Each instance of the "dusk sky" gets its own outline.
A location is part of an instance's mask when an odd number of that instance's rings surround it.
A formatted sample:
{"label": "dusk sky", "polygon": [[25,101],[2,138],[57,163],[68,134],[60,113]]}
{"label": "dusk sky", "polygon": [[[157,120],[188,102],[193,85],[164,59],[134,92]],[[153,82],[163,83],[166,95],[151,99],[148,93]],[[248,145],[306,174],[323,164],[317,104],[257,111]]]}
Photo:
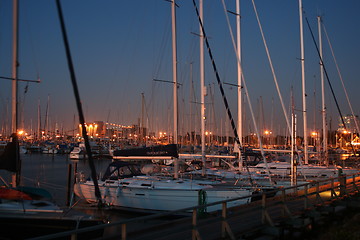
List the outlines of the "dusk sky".
{"label": "dusk sky", "polygon": [[[122,124],[136,124],[141,115],[141,93],[144,93],[150,131],[172,131],[172,84],[152,81],[156,79],[172,81],[171,28],[171,3],[163,0],[61,0],[62,7],[85,116],[87,122],[106,121]],[[24,127],[36,129],[38,101],[40,100],[42,125],[44,121],[48,95],[50,100],[50,123],[66,131],[73,128],[75,115],[78,122],[75,100],[70,79],[55,1],[45,0],[28,1],[20,0],[19,47],[19,78],[36,80],[40,76],[41,84],[30,83],[25,94],[26,83],[19,82],[19,100],[24,106]],[[312,130],[316,119],[316,128],[320,128],[321,95],[319,61],[305,18],[307,17],[317,41],[317,16],[321,15],[350,99],[356,115],[360,112],[359,76],[360,34],[360,0],[303,0],[304,18],[305,62],[308,114],[308,125]],[[296,109],[301,109],[301,74],[298,0],[255,0],[256,5],[285,103],[289,110],[291,85],[294,90]],[[284,132],[285,123],[251,0],[241,0],[241,10],[242,66],[255,114],[259,115],[260,96],[263,102],[264,118],[268,128],[274,121],[273,132]],[[190,92],[190,62],[193,67],[193,77],[196,102],[200,100],[199,75],[199,28],[196,14],[191,0],[177,0],[178,81],[182,84],[179,88],[179,134],[188,129]],[[222,81],[236,84],[236,59],[221,0],[204,0],[204,25]],[[11,77],[12,47],[12,0],[0,0],[0,77]],[[214,107],[210,93],[206,98],[207,113],[215,108],[215,118],[208,115],[207,128],[212,131],[224,132],[225,113],[220,94],[207,52],[205,52],[206,85],[214,91]],[[344,116],[351,113],[335,66],[326,36],[323,31],[324,62]],[[0,79],[0,125],[5,125],[7,106],[10,112],[11,81]],[[336,127],[339,117],[327,83],[326,94],[328,120],[332,119],[332,128]],[[234,116],[237,115],[236,89],[226,84],[225,89]],[[235,0],[226,0],[227,9],[235,13]],[[247,109],[245,133],[253,129]],[[195,118],[200,119],[199,105],[192,103],[193,113],[197,107]],[[235,15],[228,15],[235,34]],[[271,119],[273,104],[275,118]],[[299,111],[299,125],[303,121]]]}

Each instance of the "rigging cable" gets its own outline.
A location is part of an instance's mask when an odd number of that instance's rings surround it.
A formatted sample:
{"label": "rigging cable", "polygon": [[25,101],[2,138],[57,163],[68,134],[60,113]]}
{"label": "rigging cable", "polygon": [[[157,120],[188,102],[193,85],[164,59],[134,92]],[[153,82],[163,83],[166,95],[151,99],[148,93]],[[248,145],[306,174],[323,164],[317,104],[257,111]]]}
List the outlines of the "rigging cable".
{"label": "rigging cable", "polygon": [[89,164],[91,171],[91,175],[94,183],[95,189],[95,195],[98,201],[99,208],[102,204],[101,192],[99,188],[98,183],[96,171],[94,163],[92,156],[90,144],[85,125],[85,120],[82,108],[79,92],[76,79],[74,67],[72,61],[71,54],[66,31],[60,0],[57,0],[56,3],[60,22],[63,39],[66,52],[67,61],[72,84],[79,116],[79,120],[82,127],[82,133],[84,140],[86,149],[88,156]]}
{"label": "rigging cable", "polygon": [[[243,72],[243,70],[241,69],[243,85],[245,92],[245,94],[249,104],[250,113],[253,121],[255,133],[256,133],[260,146],[261,154],[267,170],[268,172],[270,183],[272,183],[271,176],[271,174],[268,167],[267,161],[265,157],[265,154],[263,150],[262,140],[261,140],[258,128],[255,117],[250,98],[250,95],[248,91],[245,79]],[[230,27],[229,28],[229,29],[235,53],[236,53],[238,63],[240,67],[241,68],[242,68],[240,58],[240,56],[238,56],[235,42],[234,37],[234,36]],[[222,1],[223,3],[225,15],[228,23],[228,26],[230,26],[228,17],[226,9],[226,6],[224,1]],[[249,172],[248,169],[247,167],[247,171]],[[240,143],[239,146],[241,146]]]}
{"label": "rigging cable", "polygon": [[[322,58],[317,44],[312,30],[311,28],[307,17],[305,17],[307,25],[311,34],[313,42],[316,48],[320,62],[323,66],[323,69],[328,83],[333,97],[339,114],[343,125],[345,130],[347,129],[345,124],[343,116],[341,111],[336,97],[331,83],[325,66]],[[356,157],[356,152],[353,145],[351,144],[350,143],[353,152]]]}
{"label": "rigging cable", "polygon": [[[220,78],[212,53],[204,27],[200,16],[199,13],[195,0],[193,0],[193,4],[198,18],[199,23],[203,33],[205,42],[208,52],[217,81],[222,97],[224,105],[225,105],[226,111],[232,127],[235,140],[238,145],[238,146],[242,147],[239,139],[238,134],[233,117],[232,116],[227,99],[225,95],[224,89],[221,82]],[[244,161],[246,169],[250,177],[250,173],[246,161]],[[249,179],[252,186],[254,186],[251,176]]]}
{"label": "rigging cable", "polygon": [[360,134],[360,129],[358,123],[355,119],[356,119],[352,105],[349,99],[349,97],[346,89],[345,86],[342,75],[339,68],[335,55],[333,50],[332,45],[329,38],[324,24],[322,23],[324,31],[325,34],[331,51],[338,74],[342,84],[343,90],[344,88],[345,95],[351,111],[352,115],[354,119],[354,121],[356,125],[357,130]]}
{"label": "rigging cable", "polygon": [[252,2],[254,10],[259,27],[266,52],[270,66],[275,84],[281,104],[285,117],[289,131],[291,132],[291,129],[288,116],[286,110],[282,96],[280,91],[275,72],[270,54],[267,44],[262,27],[259,17],[258,13],[254,0],[252,0]]}

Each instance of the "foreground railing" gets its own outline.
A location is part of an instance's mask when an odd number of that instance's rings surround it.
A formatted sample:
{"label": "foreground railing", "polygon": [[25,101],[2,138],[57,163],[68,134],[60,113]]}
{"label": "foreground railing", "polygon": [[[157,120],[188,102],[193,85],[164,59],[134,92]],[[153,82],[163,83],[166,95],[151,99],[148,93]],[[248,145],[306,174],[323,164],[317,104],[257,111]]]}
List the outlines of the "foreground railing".
{"label": "foreground railing", "polygon": [[[291,218],[305,211],[309,211],[317,207],[327,205],[336,200],[341,200],[343,197],[359,193],[360,177],[359,173],[353,175],[342,175],[338,177],[305,183],[291,187],[281,188],[270,192],[264,192],[250,196],[246,196],[189,208],[155,214],[96,226],[39,237],[33,239],[51,239],[68,237],[74,239],[82,233],[99,230],[104,230],[104,235],[102,239],[122,238],[122,240],[133,239],[216,239],[228,237],[234,240],[238,236],[265,226],[275,226],[277,222]],[[227,208],[228,202],[261,196],[261,200],[231,208]],[[209,213],[201,214],[204,207],[214,206],[220,204],[222,205],[221,211]],[[115,229],[115,233],[110,233],[107,229]],[[170,219],[180,215],[184,216],[174,219]],[[267,197],[274,194],[276,192],[275,197]]]}

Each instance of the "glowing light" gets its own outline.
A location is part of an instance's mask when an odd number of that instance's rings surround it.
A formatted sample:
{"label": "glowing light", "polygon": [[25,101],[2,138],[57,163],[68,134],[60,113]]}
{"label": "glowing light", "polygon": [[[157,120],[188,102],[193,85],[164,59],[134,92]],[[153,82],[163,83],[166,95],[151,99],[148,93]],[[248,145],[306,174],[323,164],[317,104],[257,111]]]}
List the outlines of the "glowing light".
{"label": "glowing light", "polygon": [[314,137],[318,135],[318,133],[314,131],[315,132],[311,132],[311,136],[313,136]]}
{"label": "glowing light", "polygon": [[268,130],[265,130],[264,133],[265,135],[269,135],[273,133],[272,132]]}

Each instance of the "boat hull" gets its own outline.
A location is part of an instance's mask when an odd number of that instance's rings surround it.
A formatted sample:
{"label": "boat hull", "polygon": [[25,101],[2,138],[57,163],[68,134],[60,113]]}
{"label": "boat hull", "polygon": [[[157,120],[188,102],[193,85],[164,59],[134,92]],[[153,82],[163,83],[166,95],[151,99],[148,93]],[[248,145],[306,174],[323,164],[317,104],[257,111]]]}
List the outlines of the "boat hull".
{"label": "boat hull", "polygon": [[[251,191],[246,189],[218,189],[214,188],[204,189],[155,189],[150,187],[148,188],[132,188],[106,185],[102,185],[100,189],[103,201],[108,205],[132,209],[152,211],[170,211],[193,207],[199,205],[212,203],[240,197],[249,196],[249,197],[229,202],[227,206],[229,207],[238,206],[250,202]],[[90,203],[96,202],[95,192],[93,184],[85,183],[77,183],[74,188],[76,195]],[[206,208],[208,212],[219,210],[221,209],[221,204],[217,204]]]}

